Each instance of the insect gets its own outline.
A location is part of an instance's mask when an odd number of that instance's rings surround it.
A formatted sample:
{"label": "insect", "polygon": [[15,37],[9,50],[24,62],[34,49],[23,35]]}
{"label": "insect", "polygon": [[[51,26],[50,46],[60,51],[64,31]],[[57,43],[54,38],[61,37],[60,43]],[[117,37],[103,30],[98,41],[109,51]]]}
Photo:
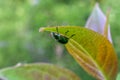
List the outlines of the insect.
{"label": "insect", "polygon": [[[53,32],[52,33],[53,36],[59,43],[64,44],[68,43],[69,39],[75,35],[76,34],[71,35],[69,38],[60,34],[59,35],[58,28],[59,27],[56,27],[57,33]],[[69,31],[66,31],[65,34],[66,35]]]}

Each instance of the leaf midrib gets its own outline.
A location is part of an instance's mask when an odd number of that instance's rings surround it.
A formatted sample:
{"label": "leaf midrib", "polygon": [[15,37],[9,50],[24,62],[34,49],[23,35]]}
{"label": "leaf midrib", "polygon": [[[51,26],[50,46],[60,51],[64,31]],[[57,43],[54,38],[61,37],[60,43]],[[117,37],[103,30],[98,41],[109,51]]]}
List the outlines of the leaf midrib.
{"label": "leaf midrib", "polygon": [[84,51],[91,59],[93,63],[94,61],[96,68],[97,66],[98,70],[101,70],[99,71],[103,73],[102,74],[105,79],[105,80],[109,80],[106,75],[103,69],[98,65],[97,61],[93,59],[93,58],[87,50],[85,50],[83,46],[78,43],[73,39],[71,38],[70,40],[77,44],[77,46],[78,44],[82,51]]}

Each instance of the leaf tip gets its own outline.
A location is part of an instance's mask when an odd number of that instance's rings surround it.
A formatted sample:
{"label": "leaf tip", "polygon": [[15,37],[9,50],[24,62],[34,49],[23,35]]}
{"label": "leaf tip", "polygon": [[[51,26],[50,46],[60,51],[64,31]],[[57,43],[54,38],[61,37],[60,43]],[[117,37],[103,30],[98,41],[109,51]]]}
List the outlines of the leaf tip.
{"label": "leaf tip", "polygon": [[46,29],[42,27],[41,27],[39,30],[39,32],[42,32]]}

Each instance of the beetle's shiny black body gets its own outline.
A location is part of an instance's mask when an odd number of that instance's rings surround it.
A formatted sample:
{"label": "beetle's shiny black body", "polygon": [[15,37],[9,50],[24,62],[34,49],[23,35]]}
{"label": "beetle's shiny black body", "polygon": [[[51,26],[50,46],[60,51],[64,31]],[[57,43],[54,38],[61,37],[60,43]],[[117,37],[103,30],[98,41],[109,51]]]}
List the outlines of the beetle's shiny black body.
{"label": "beetle's shiny black body", "polygon": [[63,44],[66,44],[68,41],[70,39],[64,36],[59,34],[60,33],[55,33],[53,32],[52,34],[55,39],[59,42]]}
{"label": "beetle's shiny black body", "polygon": [[[60,34],[59,35],[58,28],[59,27],[56,27],[57,33],[53,32],[52,33],[53,36],[59,43],[64,44],[68,43],[69,39],[69,38]],[[72,34],[70,38],[74,36],[76,34],[73,34],[73,36]],[[66,31],[65,34],[66,34],[70,31]]]}

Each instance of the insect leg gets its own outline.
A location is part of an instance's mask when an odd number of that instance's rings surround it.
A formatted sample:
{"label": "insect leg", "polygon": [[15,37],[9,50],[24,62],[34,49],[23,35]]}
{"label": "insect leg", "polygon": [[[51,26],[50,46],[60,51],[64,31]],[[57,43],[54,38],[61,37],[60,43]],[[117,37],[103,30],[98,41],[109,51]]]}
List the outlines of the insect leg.
{"label": "insect leg", "polygon": [[69,31],[68,32],[68,29],[65,33],[66,36]]}
{"label": "insect leg", "polygon": [[70,38],[71,38],[76,35],[74,34],[69,37]]}
{"label": "insect leg", "polygon": [[57,34],[59,34],[58,29],[58,27],[56,27]]}

